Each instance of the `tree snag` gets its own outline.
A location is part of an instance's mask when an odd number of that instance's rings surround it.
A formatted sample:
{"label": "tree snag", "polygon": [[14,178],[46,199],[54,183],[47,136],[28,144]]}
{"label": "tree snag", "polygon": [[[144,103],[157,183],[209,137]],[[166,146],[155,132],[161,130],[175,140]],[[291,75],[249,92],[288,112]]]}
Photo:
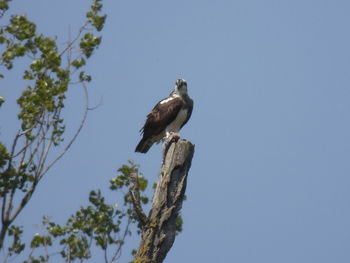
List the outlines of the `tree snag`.
{"label": "tree snag", "polygon": [[[177,140],[176,135],[172,135],[169,140],[164,142],[163,162],[160,172],[159,178],[153,199],[152,207],[147,219],[141,220],[145,223],[142,228],[140,245],[135,256],[134,263],[162,263],[174,242],[176,234],[176,220],[179,214],[184,198],[187,181],[187,177],[191,164],[192,159],[194,152],[194,146],[191,142],[184,140]],[[138,205],[137,210],[141,209]],[[142,214],[139,210],[138,214]]]}

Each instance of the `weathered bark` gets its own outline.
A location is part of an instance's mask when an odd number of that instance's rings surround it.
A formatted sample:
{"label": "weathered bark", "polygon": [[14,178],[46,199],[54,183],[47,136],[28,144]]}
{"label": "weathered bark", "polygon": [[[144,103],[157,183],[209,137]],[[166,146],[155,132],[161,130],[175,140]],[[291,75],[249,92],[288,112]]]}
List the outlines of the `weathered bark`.
{"label": "weathered bark", "polygon": [[159,178],[153,199],[152,208],[142,230],[140,245],[133,263],[162,263],[174,242],[176,233],[176,220],[180,211],[184,197],[187,181],[187,177],[191,164],[192,159],[194,152],[194,146],[190,141],[182,140],[175,141],[173,136],[170,141],[164,143],[163,162],[160,172]]}

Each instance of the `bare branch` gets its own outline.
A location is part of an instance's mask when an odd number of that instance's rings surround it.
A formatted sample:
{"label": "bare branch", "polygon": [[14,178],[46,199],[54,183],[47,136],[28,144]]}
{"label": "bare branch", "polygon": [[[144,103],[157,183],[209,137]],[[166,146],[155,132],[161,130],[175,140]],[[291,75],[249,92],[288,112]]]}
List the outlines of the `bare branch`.
{"label": "bare branch", "polygon": [[6,204],[7,194],[5,194],[2,199],[2,222],[3,226],[6,220],[7,221],[6,215],[5,214],[5,210]]}
{"label": "bare branch", "polygon": [[103,103],[103,97],[101,97],[99,102],[94,106],[93,107],[89,107],[88,110],[94,110],[100,107]]}
{"label": "bare branch", "polygon": [[84,92],[85,98],[86,103],[85,108],[82,119],[78,128],[72,138],[66,146],[64,150],[46,167],[42,173],[42,176],[47,173],[47,172],[57,161],[63,157],[65,153],[66,153],[77,138],[81,131],[86,121],[89,109],[89,100],[87,88],[85,84],[83,82],[82,84]]}
{"label": "bare branch", "polygon": [[59,54],[60,58],[65,52],[70,51],[73,46],[75,43],[80,37],[83,31],[84,32],[86,29],[87,24],[88,26],[88,22],[84,22],[86,23],[80,28],[78,33],[74,39],[68,42],[68,43],[65,49],[63,49],[61,53]]}
{"label": "bare branch", "polygon": [[31,188],[30,188],[22,199],[21,202],[14,213],[10,216],[9,221],[12,222],[13,222],[18,215],[23,209],[32,196],[33,192],[34,192],[37,185],[38,181],[35,180],[31,186]]}
{"label": "bare branch", "polygon": [[[52,135],[47,146],[45,148],[45,143],[46,135],[50,129],[50,125],[45,128],[41,129],[42,134],[38,140],[37,144],[32,153],[31,152],[30,163],[31,161],[36,152],[37,154],[39,146],[44,147],[40,152],[40,155],[35,175],[35,179],[32,184],[30,188],[23,197],[21,202],[11,217],[9,216],[11,223],[15,219],[25,206],[30,199],[32,195],[35,190],[37,185],[40,180],[47,172],[69,149],[78,136],[84,125],[87,118],[89,101],[88,98],[88,93],[87,88],[83,83],[83,88],[85,96],[86,103],[84,112],[82,120],[76,132],[73,137],[62,152],[49,164],[45,168],[44,166],[49,153],[50,148],[52,147],[53,141]],[[12,207],[12,197],[9,203],[8,210],[9,211],[10,204]]]}
{"label": "bare branch", "polygon": [[[34,137],[34,139],[30,141],[27,139],[26,138],[26,142],[24,146],[24,147],[11,157],[16,158],[18,156],[24,151],[34,142],[37,137]],[[20,137],[32,131],[34,129],[32,128],[28,129],[27,130],[20,133],[19,134]]]}
{"label": "bare branch", "polygon": [[136,172],[132,172],[130,175],[132,184],[133,184],[129,191],[134,209],[139,219],[142,226],[146,225],[148,221],[148,219],[143,210],[141,204],[140,199],[139,184],[138,179],[138,175]]}

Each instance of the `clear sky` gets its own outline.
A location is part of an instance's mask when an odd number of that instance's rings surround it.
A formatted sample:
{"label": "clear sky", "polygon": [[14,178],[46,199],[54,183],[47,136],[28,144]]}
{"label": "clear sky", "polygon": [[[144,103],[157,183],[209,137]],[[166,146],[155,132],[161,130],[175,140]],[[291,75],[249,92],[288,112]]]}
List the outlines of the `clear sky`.
{"label": "clear sky", "polygon": [[[90,62],[89,71],[93,76],[90,92],[92,104],[97,104],[102,97],[103,104],[90,114],[83,132],[64,159],[53,169],[41,183],[39,189],[16,223],[25,225],[27,238],[38,232],[42,214],[49,215],[60,223],[86,202],[89,190],[101,188],[111,202],[115,199],[107,190],[108,182],[116,173],[116,169],[130,158],[141,165],[141,170],[150,181],[156,181],[161,159],[161,145],[154,146],[146,156],[133,151],[140,137],[138,132],[155,103],[170,94],[177,78],[187,79],[189,93],[194,101],[194,111],[191,119],[181,132],[182,137],[196,144],[196,149],[188,180],[187,197],[182,211],[184,230],[177,238],[165,262],[170,263],[180,262],[299,263],[350,263],[350,32],[350,1],[340,0],[227,0],[129,1],[105,1],[105,8],[108,18],[103,35],[103,43]],[[38,24],[38,30],[60,38],[61,44],[67,40],[69,28],[73,32],[82,22],[90,1],[14,0],[12,12],[24,13]],[[0,91],[7,101],[0,109],[0,139],[9,141],[16,125],[15,99],[24,83],[13,79],[12,72],[9,77],[0,81]],[[66,111],[68,132],[78,126],[83,106],[83,95],[78,86],[71,91]],[[138,237],[130,240],[129,245],[137,247]],[[125,263],[130,257],[124,252]]]}

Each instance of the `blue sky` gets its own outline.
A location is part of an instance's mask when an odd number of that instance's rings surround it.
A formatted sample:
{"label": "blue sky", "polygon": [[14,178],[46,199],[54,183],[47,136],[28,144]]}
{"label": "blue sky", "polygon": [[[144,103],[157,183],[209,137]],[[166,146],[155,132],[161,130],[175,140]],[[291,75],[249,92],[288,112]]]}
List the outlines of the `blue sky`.
{"label": "blue sky", "polygon": [[[287,0],[181,1],[105,1],[105,10],[108,16],[102,44],[90,62],[88,70],[93,76],[90,92],[92,105],[102,100],[102,105],[91,113],[82,134],[62,161],[46,176],[32,200],[15,223],[27,226],[27,238],[39,231],[38,225],[42,215],[49,215],[61,223],[85,202],[90,189],[102,188],[111,202],[116,199],[107,192],[108,181],[116,174],[116,169],[130,158],[141,165],[141,170],[150,181],[156,181],[161,159],[161,145],[154,146],[146,156],[133,152],[140,137],[138,131],[155,103],[169,94],[177,78],[187,79],[189,93],[195,102],[192,118],[182,131],[182,136],[197,145],[187,185],[187,199],[183,206],[184,230],[177,238],[165,262],[311,263],[350,262],[350,125],[349,121],[350,107],[350,5],[350,1],[302,0]],[[38,24],[38,30],[59,38],[62,44],[68,39],[68,30],[74,32],[83,20],[90,1],[14,0],[12,12],[25,14]],[[0,122],[1,140],[10,141],[13,131],[17,130],[15,99],[24,83],[15,79],[16,71],[0,82],[1,94],[7,101],[1,108]],[[75,86],[70,93],[66,110],[68,134],[78,126],[83,106],[83,92]],[[131,238],[129,245],[136,247],[139,238]],[[126,251],[123,256],[126,263],[129,258]]]}

